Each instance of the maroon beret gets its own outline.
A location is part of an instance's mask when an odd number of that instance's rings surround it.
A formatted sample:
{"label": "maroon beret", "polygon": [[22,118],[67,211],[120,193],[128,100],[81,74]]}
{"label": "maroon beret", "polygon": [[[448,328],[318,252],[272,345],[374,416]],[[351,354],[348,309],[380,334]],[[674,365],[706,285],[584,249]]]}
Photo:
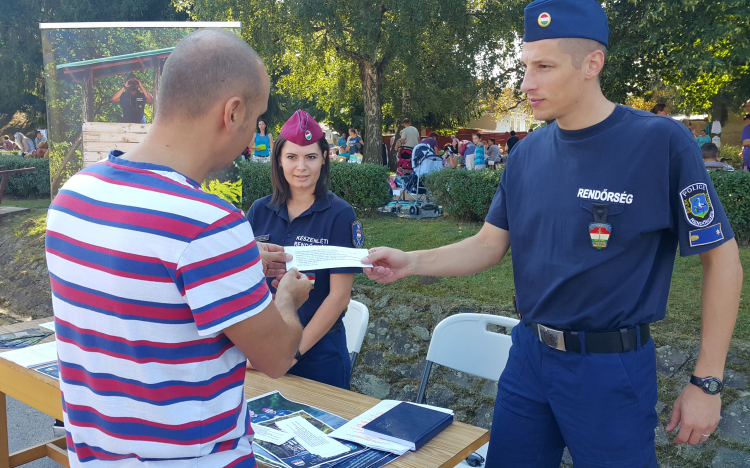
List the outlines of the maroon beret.
{"label": "maroon beret", "polygon": [[297,110],[288,120],[281,129],[280,136],[291,142],[300,146],[306,146],[317,143],[324,135],[323,131],[318,124],[310,114],[302,110]]}

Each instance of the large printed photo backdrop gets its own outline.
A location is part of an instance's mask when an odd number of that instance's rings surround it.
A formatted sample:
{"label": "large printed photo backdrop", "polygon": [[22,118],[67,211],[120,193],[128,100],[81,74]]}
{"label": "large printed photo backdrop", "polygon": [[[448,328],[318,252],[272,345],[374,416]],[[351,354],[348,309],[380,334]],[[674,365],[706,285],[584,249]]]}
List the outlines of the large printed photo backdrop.
{"label": "large printed photo backdrop", "polygon": [[[159,84],[163,65],[178,42],[188,34],[200,28],[220,27],[240,34],[240,23],[98,23],[90,24],[73,23],[69,24],[41,24],[47,96],[48,136],[50,143],[50,167],[51,197],[55,196],[64,182],[80,170],[105,158],[110,150],[117,149],[127,152],[144,138],[158,106]],[[224,181],[236,181],[236,174],[213,174],[212,178]]]}

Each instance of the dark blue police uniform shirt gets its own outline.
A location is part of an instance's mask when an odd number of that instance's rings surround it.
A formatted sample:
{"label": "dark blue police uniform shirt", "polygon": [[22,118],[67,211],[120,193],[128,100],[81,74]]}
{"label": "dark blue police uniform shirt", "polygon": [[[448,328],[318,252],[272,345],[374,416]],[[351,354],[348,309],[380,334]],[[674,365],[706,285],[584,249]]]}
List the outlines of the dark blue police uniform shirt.
{"label": "dark blue police uniform shirt", "polygon": [[[515,145],[485,221],[510,233],[518,311],[525,321],[576,331],[608,330],[654,322],[664,318],[677,245],[682,256],[698,254],[719,246],[734,236],[702,160],[702,156],[688,129],[672,119],[618,105],[607,119],[589,128],[572,131],[561,130],[555,123],[532,133]],[[609,204],[606,222],[612,226],[607,247],[597,251],[593,246],[588,225],[594,222],[593,204]],[[700,284],[687,294],[701,296]]]}
{"label": "dark blue police uniform shirt", "polygon": [[[278,209],[270,206],[272,195],[255,201],[249,210],[247,216],[257,240],[284,246],[326,245],[353,248],[351,224],[357,217],[349,204],[329,191],[326,197],[318,198],[309,209],[290,222],[285,204]],[[349,273],[362,273],[362,268],[338,268],[340,269],[318,270],[312,271],[315,275],[315,285],[308,299],[298,311],[301,324],[307,325],[330,291],[330,274]],[[267,278],[268,284],[270,288],[272,278]],[[274,294],[275,289],[271,288]]]}

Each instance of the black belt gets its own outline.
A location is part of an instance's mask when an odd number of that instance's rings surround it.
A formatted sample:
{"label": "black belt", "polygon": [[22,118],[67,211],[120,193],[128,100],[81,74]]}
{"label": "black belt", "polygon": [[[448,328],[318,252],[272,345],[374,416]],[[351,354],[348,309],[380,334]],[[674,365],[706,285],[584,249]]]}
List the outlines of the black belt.
{"label": "black belt", "polygon": [[[586,352],[591,353],[618,353],[631,351],[637,348],[637,328],[640,328],[641,345],[647,343],[650,338],[650,328],[648,323],[635,327],[609,331],[589,332],[584,332]],[[535,323],[527,323],[536,336],[545,344],[557,350],[581,353],[581,345],[578,332],[558,330]]]}

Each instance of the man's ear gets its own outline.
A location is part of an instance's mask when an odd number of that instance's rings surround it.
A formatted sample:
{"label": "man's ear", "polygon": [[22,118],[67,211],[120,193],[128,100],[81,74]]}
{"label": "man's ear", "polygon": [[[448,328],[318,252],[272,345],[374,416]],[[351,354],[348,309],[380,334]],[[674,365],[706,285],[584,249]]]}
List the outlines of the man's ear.
{"label": "man's ear", "polygon": [[237,96],[234,96],[227,100],[224,106],[224,126],[228,129],[236,129],[245,121],[245,113],[247,110],[241,98]]}
{"label": "man's ear", "polygon": [[586,58],[584,62],[585,70],[585,79],[594,79],[598,77],[602,70],[604,65],[605,58],[604,53],[600,50],[595,50],[589,54]]}

